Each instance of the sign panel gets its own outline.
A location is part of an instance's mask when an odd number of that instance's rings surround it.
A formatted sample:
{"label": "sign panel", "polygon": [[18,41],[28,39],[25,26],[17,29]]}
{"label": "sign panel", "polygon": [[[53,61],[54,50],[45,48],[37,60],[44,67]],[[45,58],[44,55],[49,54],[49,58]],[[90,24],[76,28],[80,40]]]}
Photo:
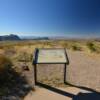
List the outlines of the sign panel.
{"label": "sign panel", "polygon": [[37,57],[37,61],[35,62],[40,63],[67,63],[66,53],[65,49],[38,49],[38,53],[36,59]]}

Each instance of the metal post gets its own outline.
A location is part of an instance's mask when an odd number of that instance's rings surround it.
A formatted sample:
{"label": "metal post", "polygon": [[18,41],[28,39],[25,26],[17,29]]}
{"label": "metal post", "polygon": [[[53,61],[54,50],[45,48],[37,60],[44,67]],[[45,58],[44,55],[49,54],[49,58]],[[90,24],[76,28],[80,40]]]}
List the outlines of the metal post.
{"label": "metal post", "polygon": [[34,76],[35,86],[37,83],[37,64],[34,64]]}
{"label": "metal post", "polygon": [[64,64],[64,85],[66,82],[66,64]]}

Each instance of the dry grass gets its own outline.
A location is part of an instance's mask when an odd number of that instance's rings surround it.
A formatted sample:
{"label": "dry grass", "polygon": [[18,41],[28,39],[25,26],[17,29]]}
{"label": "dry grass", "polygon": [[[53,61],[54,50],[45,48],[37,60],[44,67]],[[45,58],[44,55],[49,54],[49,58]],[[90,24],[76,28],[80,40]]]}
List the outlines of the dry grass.
{"label": "dry grass", "polygon": [[16,63],[22,61],[22,60],[26,62],[28,62],[26,61],[30,62],[32,61],[33,53],[36,47],[37,48],[68,48],[66,49],[70,50],[74,52],[79,51],[85,52],[88,55],[93,55],[98,56],[100,53],[100,42],[94,41],[84,41],[80,40],[82,41],[76,40],[78,41],[72,40],[55,40],[57,41],[53,40],[39,40],[41,41],[37,40],[28,40],[30,41],[26,40],[28,41],[13,41],[15,42],[9,41],[5,42],[4,40],[4,42],[0,42],[0,54],[6,55],[8,57],[12,60],[12,62]]}
{"label": "dry grass", "polygon": [[19,41],[19,42],[17,41],[13,42],[13,43],[9,41],[10,42],[0,42],[0,50],[4,50],[6,52],[10,52],[14,53],[19,52],[22,50],[23,51],[28,50],[27,52],[31,51],[30,52],[32,53],[33,52],[35,48],[65,48],[77,51],[77,50],[81,50],[87,52],[88,50],[89,49],[93,51],[93,52],[98,51],[100,51],[100,42],[94,41],[81,41],[77,40],[79,41],[69,40],[54,40],[56,41],[52,40],[39,40],[41,41],[37,40],[32,40],[34,41],[30,40],[31,41],[26,40],[28,41]]}

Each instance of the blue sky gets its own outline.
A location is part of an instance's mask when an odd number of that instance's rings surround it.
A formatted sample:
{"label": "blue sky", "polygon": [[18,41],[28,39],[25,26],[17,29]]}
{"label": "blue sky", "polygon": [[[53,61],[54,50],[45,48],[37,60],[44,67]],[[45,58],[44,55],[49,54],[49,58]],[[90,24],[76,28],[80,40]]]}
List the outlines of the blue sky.
{"label": "blue sky", "polygon": [[13,33],[16,34],[20,35],[45,36],[67,36],[71,37],[84,36],[100,36],[100,1],[98,0],[0,0],[0,35],[9,34]]}

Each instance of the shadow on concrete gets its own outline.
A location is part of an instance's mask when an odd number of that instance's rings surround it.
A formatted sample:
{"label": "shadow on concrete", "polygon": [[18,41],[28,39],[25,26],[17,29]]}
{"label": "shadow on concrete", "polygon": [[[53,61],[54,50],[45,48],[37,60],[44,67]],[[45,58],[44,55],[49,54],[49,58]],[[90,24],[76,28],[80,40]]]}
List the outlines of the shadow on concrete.
{"label": "shadow on concrete", "polygon": [[79,93],[78,95],[74,96],[72,100],[100,100],[100,94],[98,93]]}
{"label": "shadow on concrete", "polygon": [[80,93],[77,95],[70,93],[67,92],[59,89],[45,84],[38,82],[36,82],[36,86],[37,85],[41,87],[45,88],[51,91],[59,94],[64,96],[72,98],[72,100],[100,100],[100,93],[96,92],[97,91],[92,91],[92,89],[86,88],[79,88],[85,90],[92,92],[90,93]]}
{"label": "shadow on concrete", "polygon": [[64,91],[56,88],[54,87],[52,87],[48,85],[37,82],[36,85],[40,86],[49,90],[56,93],[60,94],[64,96],[67,96],[71,98],[75,96],[75,95],[72,94]]}
{"label": "shadow on concrete", "polygon": [[69,85],[69,86],[78,88],[84,90],[89,91],[95,93],[100,93],[98,92],[93,89],[86,87],[74,85],[70,83],[66,82],[64,82],[64,84]]}

